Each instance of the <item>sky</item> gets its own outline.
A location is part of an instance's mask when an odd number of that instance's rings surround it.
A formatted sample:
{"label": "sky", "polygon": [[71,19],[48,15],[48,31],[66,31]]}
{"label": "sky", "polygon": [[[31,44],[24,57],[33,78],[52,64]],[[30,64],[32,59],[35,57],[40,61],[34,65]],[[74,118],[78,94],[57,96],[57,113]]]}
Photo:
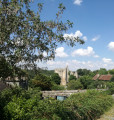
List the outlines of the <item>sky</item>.
{"label": "sky", "polygon": [[31,3],[31,8],[35,11],[37,11],[37,6],[36,2],[40,2],[44,3],[44,6],[41,15],[42,20],[53,20],[53,18],[55,18],[58,8],[59,3],[63,3],[65,5],[66,9],[61,19],[64,21],[69,20],[74,23],[72,28],[65,33],[64,36],[77,36],[84,40],[85,44],[82,45],[78,44],[72,48],[64,44],[58,46],[56,50],[55,60],[49,60],[51,61],[37,63],[39,67],[43,68],[47,68],[46,67],[50,70],[57,68],[64,68],[68,65],[69,69],[74,71],[81,68],[84,69],[96,70],[102,68],[106,68],[107,70],[112,69],[114,69],[114,0],[34,0],[32,4]]}

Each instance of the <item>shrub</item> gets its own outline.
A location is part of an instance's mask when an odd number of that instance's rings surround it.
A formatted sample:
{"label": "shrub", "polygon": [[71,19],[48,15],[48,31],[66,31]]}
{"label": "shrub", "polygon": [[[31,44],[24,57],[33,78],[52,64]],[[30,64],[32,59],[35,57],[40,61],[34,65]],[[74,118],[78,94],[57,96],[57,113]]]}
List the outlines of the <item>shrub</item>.
{"label": "shrub", "polygon": [[[94,120],[96,119],[102,114],[110,107],[111,107],[114,101],[113,100],[112,96],[105,94],[105,93],[93,90],[85,92],[86,93],[80,93],[71,95],[70,97],[63,101],[56,100],[52,99],[47,99],[41,100],[40,93],[35,90],[34,92],[34,89],[32,93],[32,91],[25,92],[25,95],[22,91],[22,95],[16,96],[18,95],[13,95],[12,99],[8,102],[4,108],[5,111],[4,111],[6,118],[5,116],[5,120]],[[38,96],[35,94],[38,93]]]}
{"label": "shrub", "polygon": [[59,75],[57,74],[59,73],[55,73],[53,74],[52,74],[51,78],[52,82],[56,83],[56,84],[60,85],[61,79]]}
{"label": "shrub", "polygon": [[108,83],[107,84],[108,90],[106,92],[111,95],[114,94],[114,82],[110,82]]}
{"label": "shrub", "polygon": [[96,80],[94,81],[89,85],[86,87],[89,89],[96,89],[94,88],[102,89],[106,88],[106,83],[107,82],[103,81]]}
{"label": "shrub", "polygon": [[93,82],[92,77],[85,75],[79,78],[79,79],[84,88],[84,89],[88,89],[86,88]]}
{"label": "shrub", "polygon": [[111,79],[111,82],[114,82],[114,74]]}
{"label": "shrub", "polygon": [[76,80],[76,76],[72,75],[69,76],[69,81],[74,80]]}
{"label": "shrub", "polygon": [[80,81],[72,80],[67,84],[67,89],[70,90],[82,89],[83,87],[83,86]]}
{"label": "shrub", "polygon": [[53,85],[51,88],[51,90],[65,90],[65,87],[60,85],[54,84]]}
{"label": "shrub", "polygon": [[52,86],[50,77],[46,76],[42,74],[38,74],[37,77],[36,75],[32,81],[33,87],[40,87],[42,91],[43,90],[51,90],[51,88]]}
{"label": "shrub", "polygon": [[69,110],[68,111],[70,110],[71,114],[72,112],[73,119],[71,119],[69,120],[74,120],[74,119],[79,120],[92,120],[96,119],[102,114],[110,107],[112,106],[113,100],[111,96],[107,95],[97,91],[92,91],[92,90],[85,93],[77,94],[72,95],[64,102],[64,106],[67,106],[65,107]]}

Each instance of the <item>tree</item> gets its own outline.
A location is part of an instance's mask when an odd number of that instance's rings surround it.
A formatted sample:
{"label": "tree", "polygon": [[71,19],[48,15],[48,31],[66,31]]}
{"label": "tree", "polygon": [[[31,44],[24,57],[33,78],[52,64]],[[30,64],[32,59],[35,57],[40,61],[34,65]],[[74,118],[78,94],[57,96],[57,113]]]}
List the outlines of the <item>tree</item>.
{"label": "tree", "polygon": [[86,87],[89,89],[96,89],[94,88],[101,89],[106,88],[106,83],[107,82],[103,81],[96,80],[92,82]]}
{"label": "tree", "polygon": [[32,79],[32,86],[34,87],[38,87],[42,89],[40,90],[51,90],[51,88],[52,86],[50,77],[48,77],[42,74],[38,74],[38,75],[33,78],[35,79]]}
{"label": "tree", "polygon": [[114,75],[113,75],[110,81],[113,82],[114,82]]}
{"label": "tree", "polygon": [[68,83],[67,88],[68,90],[72,90],[81,89],[83,88],[83,86],[80,81],[76,80],[78,81],[74,80],[72,80]]}
{"label": "tree", "polygon": [[0,78],[4,78],[2,79],[9,77],[7,76],[12,75],[12,68],[11,67],[6,60],[2,57],[0,57]]}
{"label": "tree", "polygon": [[11,66],[6,60],[6,59],[0,56],[0,79],[1,77],[4,82],[5,78],[9,77],[9,76],[13,78],[14,77],[19,76],[17,77],[21,79],[21,77],[28,77],[28,74],[26,73],[27,72],[15,66]]}
{"label": "tree", "polygon": [[72,80],[76,80],[76,76],[72,75],[69,76],[69,81]]}
{"label": "tree", "polygon": [[99,74],[104,75],[108,74],[108,71],[104,68],[100,68],[100,70],[98,72]]}
{"label": "tree", "polygon": [[89,75],[91,72],[90,70],[84,69],[78,69],[77,71],[79,76]]}
{"label": "tree", "polygon": [[79,79],[84,88],[84,89],[88,89],[87,88],[93,81],[91,77],[86,75],[83,76],[79,78]]}
{"label": "tree", "polygon": [[61,79],[59,75],[57,74],[59,73],[54,73],[51,77],[52,82],[56,83],[56,84],[60,85]]}
{"label": "tree", "polygon": [[[30,6],[31,0],[0,0],[0,30],[1,28],[0,35],[0,55],[4,57],[12,66],[23,65],[26,67],[34,67],[35,69],[35,62],[38,61],[47,60],[51,59],[55,57],[55,52],[58,43],[65,43],[68,45],[72,46],[76,45],[77,42],[83,45],[84,41],[78,38],[72,38],[68,36],[64,37],[63,35],[67,30],[73,26],[73,22],[72,24],[68,19],[65,23],[60,19],[66,7],[62,5],[64,4],[60,4],[58,8],[59,8],[58,12],[56,13],[56,17],[54,20],[44,21],[41,20],[40,16],[43,5],[42,3],[38,3],[38,9],[37,13],[31,10]],[[46,52],[48,56],[44,56],[44,52]],[[32,66],[28,65],[32,64]]]}
{"label": "tree", "polygon": [[114,75],[114,69],[110,70],[108,72],[112,75]]}

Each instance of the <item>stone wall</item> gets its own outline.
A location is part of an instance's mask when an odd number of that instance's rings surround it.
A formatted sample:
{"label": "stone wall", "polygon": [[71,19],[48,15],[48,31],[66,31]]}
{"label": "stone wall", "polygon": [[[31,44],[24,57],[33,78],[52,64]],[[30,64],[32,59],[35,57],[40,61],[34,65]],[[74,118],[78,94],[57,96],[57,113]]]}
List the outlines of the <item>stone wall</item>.
{"label": "stone wall", "polygon": [[54,91],[42,91],[42,97],[45,98],[46,98],[50,97],[55,98],[58,96],[64,96],[68,97],[72,94],[79,93],[86,92],[86,90],[65,90],[61,91],[61,90],[56,91],[52,90]]}
{"label": "stone wall", "polygon": [[[88,90],[55,90],[51,91],[41,91],[43,99],[44,98],[50,98],[48,97],[56,98],[58,96],[62,96],[69,97],[71,94],[80,93],[86,92]],[[105,91],[108,89],[97,89],[95,90],[101,91]]]}

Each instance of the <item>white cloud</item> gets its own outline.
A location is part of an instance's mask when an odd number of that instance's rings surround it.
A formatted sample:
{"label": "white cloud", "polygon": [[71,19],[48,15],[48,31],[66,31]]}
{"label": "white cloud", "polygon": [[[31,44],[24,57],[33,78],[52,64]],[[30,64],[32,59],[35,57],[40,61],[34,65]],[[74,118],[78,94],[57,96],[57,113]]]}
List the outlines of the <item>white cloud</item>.
{"label": "white cloud", "polygon": [[80,4],[84,1],[80,0],[74,0],[74,4],[78,5],[82,5]]}
{"label": "white cloud", "polygon": [[95,55],[92,57],[99,58],[99,56],[97,55]]}
{"label": "white cloud", "polygon": [[86,41],[87,41],[87,37],[85,36],[83,36],[83,40]]}
{"label": "white cloud", "polygon": [[68,53],[67,55],[64,51],[64,47],[61,47],[57,48],[55,52],[56,52],[56,57],[68,57]]}
{"label": "white cloud", "polygon": [[69,60],[63,61],[57,60],[59,61],[54,60],[56,61],[50,60],[52,61],[47,61],[47,63],[38,63],[38,66],[42,68],[42,67],[46,68],[47,67],[49,69],[53,69],[53,70],[57,68],[65,68],[68,64],[69,69],[72,70],[76,70],[80,68],[84,69],[84,68],[92,70],[97,70],[101,68],[106,68],[107,70],[112,69],[113,69],[114,63],[114,62],[109,63],[109,62],[106,63],[105,61],[105,63],[101,61],[95,61],[97,62],[91,61],[80,61],[75,59],[73,60]]}
{"label": "white cloud", "polygon": [[99,39],[100,37],[100,35],[97,36],[93,38],[92,37],[92,41],[95,41]]}
{"label": "white cloud", "polygon": [[88,46],[87,49],[81,49],[83,48],[79,49],[78,49],[72,52],[72,56],[77,56],[75,55],[82,56],[91,56],[95,55],[95,53],[92,47]]}
{"label": "white cloud", "polygon": [[87,37],[82,35],[84,34],[81,32],[79,31],[81,30],[78,30],[74,33],[66,34],[65,33],[63,37],[66,39],[68,38],[72,40],[76,40],[74,39],[78,37],[81,38],[83,39],[81,40],[87,41]]}
{"label": "white cloud", "polygon": [[64,37],[65,38],[70,37],[72,39],[79,37],[82,37],[84,35],[78,30],[73,34],[74,33],[68,34],[64,34],[63,38]]}
{"label": "white cloud", "polygon": [[77,30],[74,35],[74,37],[82,37],[84,35],[78,30]]}
{"label": "white cloud", "polygon": [[114,51],[114,42],[110,42],[108,45],[108,47],[110,50]]}
{"label": "white cloud", "polygon": [[104,58],[102,59],[104,63],[111,63],[112,61],[113,60],[108,58]]}

